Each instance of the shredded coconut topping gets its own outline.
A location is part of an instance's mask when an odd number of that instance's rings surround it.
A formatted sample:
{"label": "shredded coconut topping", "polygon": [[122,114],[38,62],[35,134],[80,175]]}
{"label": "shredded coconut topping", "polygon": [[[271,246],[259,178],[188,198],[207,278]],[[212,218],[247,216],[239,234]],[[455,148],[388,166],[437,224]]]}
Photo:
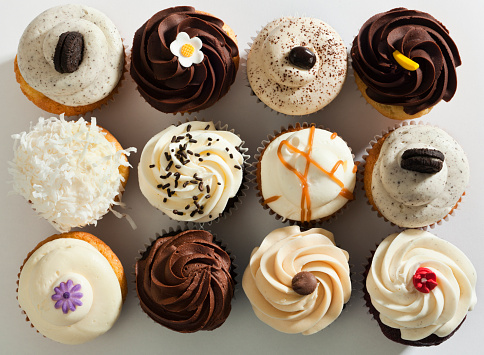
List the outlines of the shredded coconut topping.
{"label": "shredded coconut topping", "polygon": [[14,159],[10,163],[9,172],[13,177],[13,190],[27,199],[38,214],[46,219],[60,232],[67,232],[73,227],[79,227],[89,224],[94,224],[111,209],[111,205],[122,205],[121,201],[115,201],[116,195],[120,197],[123,190],[122,183],[124,179],[119,170],[119,166],[131,166],[123,156],[129,156],[131,152],[136,152],[136,147],[117,151],[114,142],[109,142],[101,128],[96,125],[96,120],[93,116],[90,124],[82,118],[76,121],[65,121],[63,114],[59,118],[53,117],[46,119],[41,117],[35,126],[31,126],[30,131],[12,135],[14,141]]}

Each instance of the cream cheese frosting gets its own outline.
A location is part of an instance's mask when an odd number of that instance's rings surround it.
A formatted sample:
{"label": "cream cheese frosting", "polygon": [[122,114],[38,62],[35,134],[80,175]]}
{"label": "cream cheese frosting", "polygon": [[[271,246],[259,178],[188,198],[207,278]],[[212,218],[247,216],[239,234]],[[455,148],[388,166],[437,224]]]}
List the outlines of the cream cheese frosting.
{"label": "cream cheese frosting", "polygon": [[[469,259],[455,246],[425,231],[419,230],[406,230],[391,235],[382,241],[375,252],[366,281],[366,287],[371,298],[371,303],[380,314],[380,318],[383,324],[393,328],[400,329],[402,339],[413,341],[422,339],[432,334],[442,337],[449,335],[457,328],[476,303],[476,271]],[[436,286],[427,293],[420,292],[414,284],[414,276],[420,268],[426,268],[436,276]]]}
{"label": "cream cheese frosting", "polygon": [[[374,202],[381,214],[390,221],[401,227],[412,228],[427,226],[440,220],[451,212],[463,194],[468,183],[470,174],[468,161],[462,148],[454,139],[441,129],[426,125],[408,125],[397,128],[386,137],[377,160],[373,168],[371,189]],[[434,149],[444,153],[443,169],[434,174],[426,174],[408,170],[401,168],[402,155],[407,149],[420,148]]]}
{"label": "cream cheese frosting", "polygon": [[122,183],[124,179],[119,170],[119,166],[130,166],[125,156],[137,150],[133,148],[117,151],[114,143],[107,140],[101,128],[96,125],[96,118],[91,118],[91,125],[82,118],[76,121],[65,121],[61,114],[60,118],[53,117],[48,119],[40,118],[37,124],[32,127],[30,131],[12,135],[15,140],[14,157],[8,170],[13,177],[13,190],[31,203],[34,210],[41,216],[49,221],[58,231],[65,232],[74,227],[81,227],[87,224],[94,224],[115,205],[122,204],[115,200],[123,190]]}
{"label": "cream cheese frosting", "polygon": [[[119,316],[122,305],[122,294],[118,279],[107,259],[94,247],[85,241],[69,238],[59,238],[44,244],[31,255],[24,265],[20,274],[18,290],[18,300],[21,307],[25,312],[33,326],[43,335],[58,342],[66,344],[79,344],[91,340],[104,333],[111,328]],[[65,313],[61,308],[56,308],[55,294],[60,292],[59,287],[62,283],[69,284],[69,279],[75,285],[81,285],[69,290],[80,292],[77,296],[81,304]],[[69,291],[61,286],[62,291]],[[62,298],[70,298],[64,294]],[[77,294],[71,293],[71,297]]]}
{"label": "cream cheese frosting", "polygon": [[172,125],[149,140],[143,150],[138,168],[139,182],[140,188],[143,194],[152,205],[175,220],[198,222],[206,222],[216,219],[225,209],[230,199],[235,197],[241,187],[243,176],[244,157],[240,148],[243,142],[238,136],[231,132],[223,130],[217,130],[212,122],[191,121],[177,126]]}
{"label": "cream cheese frosting", "polygon": [[[349,257],[347,252],[335,246],[333,234],[327,230],[315,228],[302,232],[298,226],[292,226],[274,230],[265,237],[260,246],[254,249],[251,255],[249,264],[244,273],[242,283],[243,288],[251,303],[257,318],[279,331],[287,333],[301,333],[305,335],[316,333],[331,324],[340,314],[345,303],[349,300],[351,292],[351,282],[348,261]],[[295,275],[305,271],[311,273],[317,280],[316,289],[308,295],[302,295],[293,290],[292,283]]]}
{"label": "cream cheese frosting", "polygon": [[351,151],[343,140],[337,134],[313,126],[283,133],[272,140],[263,152],[260,161],[260,188],[264,203],[283,218],[303,222],[307,222],[330,216],[344,206],[353,197],[352,193],[356,182],[356,169]]}
{"label": "cream cheese frosting", "polygon": [[[247,61],[247,73],[250,86],[259,99],[274,110],[290,115],[303,115],[316,112],[331,102],[340,91],[346,77],[347,69],[347,56],[346,47],[340,37],[333,28],[320,20],[306,17],[284,17],[273,21],[264,27],[252,44]],[[299,46],[305,47],[315,54],[316,60],[314,66],[308,70],[302,69],[295,66],[288,60],[291,49]]]}
{"label": "cream cheese frosting", "polygon": [[[62,5],[46,10],[34,19],[25,30],[19,42],[17,57],[20,72],[25,80],[30,86],[56,102],[70,106],[80,106],[94,103],[108,96],[117,85],[122,75],[124,67],[124,49],[119,32],[109,18],[98,10],[82,5]],[[54,61],[54,55],[60,35],[69,31],[79,32],[84,38],[83,58],[78,69],[71,73],[60,73],[55,70]]]}

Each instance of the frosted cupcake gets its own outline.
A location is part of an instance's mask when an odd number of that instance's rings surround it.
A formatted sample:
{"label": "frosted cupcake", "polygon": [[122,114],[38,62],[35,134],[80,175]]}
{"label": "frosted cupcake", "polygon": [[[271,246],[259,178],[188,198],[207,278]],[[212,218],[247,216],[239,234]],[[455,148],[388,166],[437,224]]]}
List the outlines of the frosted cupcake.
{"label": "frosted cupcake", "polygon": [[109,18],[98,10],[82,5],[71,4],[54,7],[45,11],[33,20],[25,30],[20,40],[15,65],[16,77],[24,94],[37,106],[48,112],[70,116],[79,115],[93,110],[108,102],[117,91],[124,71],[124,49],[119,32]]}
{"label": "frosted cupcake", "polygon": [[367,305],[371,313],[378,322],[384,335],[392,340],[406,345],[419,346],[437,345],[448,339],[460,327],[466,316],[476,303],[476,271],[469,259],[455,246],[425,231],[419,230],[406,230],[391,235],[381,242],[367,267],[364,292]]}
{"label": "frosted cupcake", "polygon": [[306,17],[284,17],[271,22],[262,29],[255,39],[248,54],[247,63],[247,75],[250,86],[255,95],[266,105],[278,112],[290,115],[305,115],[318,111],[330,103],[339,93],[345,80],[347,71],[347,58],[346,47],[341,38],[332,27],[320,20]]}
{"label": "frosted cupcake", "polygon": [[333,234],[327,230],[315,228],[302,232],[297,225],[273,230],[264,239],[259,247],[254,249],[251,255],[249,264],[244,274],[242,284],[244,290],[251,303],[256,316],[262,321],[277,330],[286,333],[301,333],[305,335],[313,334],[323,329],[332,323],[340,314],[351,293],[351,284],[347,252],[335,246]]}

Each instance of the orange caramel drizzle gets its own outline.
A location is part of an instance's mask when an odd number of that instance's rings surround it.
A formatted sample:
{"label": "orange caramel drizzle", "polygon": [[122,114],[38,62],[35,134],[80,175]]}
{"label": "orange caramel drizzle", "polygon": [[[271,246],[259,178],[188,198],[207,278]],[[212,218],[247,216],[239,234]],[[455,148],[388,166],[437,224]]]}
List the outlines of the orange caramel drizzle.
{"label": "orange caramel drizzle", "polygon": [[[284,166],[298,177],[302,186],[301,209],[301,222],[309,222],[311,219],[311,204],[309,190],[308,176],[310,165],[312,164],[325,174],[339,186],[341,187],[341,191],[339,194],[343,197],[349,200],[354,198],[352,193],[344,187],[344,183],[335,177],[335,174],[339,166],[343,164],[343,160],[338,160],[329,173],[328,171],[327,171],[311,158],[314,138],[315,126],[311,126],[308,142],[307,152],[302,151],[293,146],[286,140],[281,141],[278,148],[277,153],[279,159]],[[282,155],[282,146],[286,146],[288,150],[301,155],[306,159],[306,164],[304,174],[302,174],[285,160]],[[266,203],[270,203],[268,201],[275,197],[280,198],[277,195],[264,201]],[[333,133],[330,138],[332,139],[336,138],[337,134]]]}
{"label": "orange caramel drizzle", "polygon": [[279,199],[282,196],[275,196],[271,197],[263,201],[263,204],[267,204],[275,201]]}
{"label": "orange caramel drizzle", "polygon": [[335,139],[337,137],[337,133],[335,132],[334,131],[330,137],[331,140]]}

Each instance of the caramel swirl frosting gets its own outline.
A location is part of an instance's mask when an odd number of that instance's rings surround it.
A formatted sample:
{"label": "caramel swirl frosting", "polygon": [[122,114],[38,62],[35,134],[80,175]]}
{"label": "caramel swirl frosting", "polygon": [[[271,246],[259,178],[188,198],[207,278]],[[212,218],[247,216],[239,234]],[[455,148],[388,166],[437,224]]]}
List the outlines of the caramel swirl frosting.
{"label": "caramel swirl frosting", "polygon": [[[413,115],[436,104],[441,100],[450,101],[454,94],[457,86],[456,69],[461,63],[460,57],[456,45],[450,37],[449,32],[442,24],[429,14],[423,12],[401,8],[397,8],[386,12],[380,13],[372,17],[363,25],[353,43],[351,54],[354,70],[367,87],[366,92],[371,99],[379,103],[388,105],[403,106],[405,114]],[[419,68],[415,70],[408,70],[399,65],[394,56],[396,50],[418,64]]]}

